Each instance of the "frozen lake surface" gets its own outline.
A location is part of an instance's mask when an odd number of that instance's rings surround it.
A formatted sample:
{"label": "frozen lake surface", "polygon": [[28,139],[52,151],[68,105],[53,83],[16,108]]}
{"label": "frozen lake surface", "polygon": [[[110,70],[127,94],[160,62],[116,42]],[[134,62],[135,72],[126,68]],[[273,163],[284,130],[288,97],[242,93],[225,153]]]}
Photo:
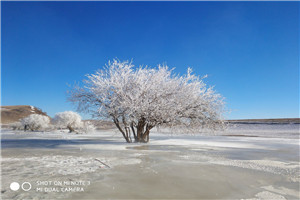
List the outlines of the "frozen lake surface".
{"label": "frozen lake surface", "polygon": [[[20,131],[2,130],[2,186],[1,191],[3,199],[144,199],[299,199],[300,168],[299,163],[299,124],[240,124],[230,127],[223,132],[196,134],[175,134],[151,132],[149,144],[126,144],[117,130],[98,131],[92,134],[78,135],[68,133],[64,131],[30,133]],[[21,184],[28,181],[32,187],[28,192],[21,189],[13,191],[9,188],[10,182],[17,182]],[[28,190],[28,182],[23,187]]]}

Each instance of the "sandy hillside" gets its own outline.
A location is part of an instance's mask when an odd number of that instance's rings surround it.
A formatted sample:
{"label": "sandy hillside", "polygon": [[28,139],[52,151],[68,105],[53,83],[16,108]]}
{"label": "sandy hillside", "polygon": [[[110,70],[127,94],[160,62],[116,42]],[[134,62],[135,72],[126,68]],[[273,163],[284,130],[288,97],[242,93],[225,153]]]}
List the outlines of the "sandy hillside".
{"label": "sandy hillside", "polygon": [[16,122],[23,118],[32,114],[39,114],[44,115],[49,117],[46,112],[44,112],[40,109],[36,107],[28,105],[17,105],[15,106],[1,106],[1,124],[7,124]]}

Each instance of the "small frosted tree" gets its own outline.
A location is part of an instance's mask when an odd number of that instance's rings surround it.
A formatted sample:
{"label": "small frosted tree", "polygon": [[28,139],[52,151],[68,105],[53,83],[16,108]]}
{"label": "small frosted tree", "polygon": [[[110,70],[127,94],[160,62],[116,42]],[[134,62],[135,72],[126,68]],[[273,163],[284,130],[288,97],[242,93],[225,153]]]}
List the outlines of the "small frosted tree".
{"label": "small frosted tree", "polygon": [[62,128],[68,128],[70,133],[73,132],[75,132],[75,128],[80,128],[82,125],[82,123],[80,115],[78,113],[71,111],[64,111],[66,112],[61,112],[56,114],[53,119],[52,122],[55,126]]}
{"label": "small frosted tree", "polygon": [[49,117],[42,115],[36,114],[32,114],[20,120],[21,123],[24,128],[24,131],[28,130],[28,129],[32,131],[41,130],[42,130],[48,127],[50,122],[50,121]]}
{"label": "small frosted tree", "polygon": [[91,122],[87,121],[85,122],[83,122],[82,125],[80,129],[83,133],[90,133],[95,131],[96,129],[96,128]]}
{"label": "small frosted tree", "polygon": [[73,90],[69,91],[69,100],[77,105],[79,111],[91,113],[95,117],[102,119],[111,119],[122,134],[127,142],[132,142],[134,137],[134,142],[148,142],[149,138],[150,130],[154,127],[162,125],[177,126],[175,127],[183,126],[190,129],[207,128],[213,129],[223,124],[222,118],[223,106],[223,101],[221,96],[214,91],[212,87],[207,87],[202,78],[192,74],[192,70],[189,68],[186,75],[180,76],[176,74],[165,65],[160,65],[156,68],[142,67],[135,68],[129,61],[122,62],[114,60],[106,65],[103,70],[99,70],[94,74],[87,75],[87,79],[83,81],[85,87],[75,86]]}

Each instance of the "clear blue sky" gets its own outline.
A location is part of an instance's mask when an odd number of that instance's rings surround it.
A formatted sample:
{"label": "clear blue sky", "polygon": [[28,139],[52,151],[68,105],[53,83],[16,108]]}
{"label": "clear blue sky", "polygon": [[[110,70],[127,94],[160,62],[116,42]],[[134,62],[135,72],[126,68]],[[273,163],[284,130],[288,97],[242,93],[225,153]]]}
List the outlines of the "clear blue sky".
{"label": "clear blue sky", "polygon": [[227,107],[232,112],[226,115],[228,119],[249,118],[272,118],[299,117],[299,2],[1,2],[2,69],[2,105],[33,105],[41,108],[51,116],[58,112],[69,110],[75,110],[75,107],[66,101],[66,92],[69,88],[67,83],[71,84],[83,80],[85,74],[92,73],[113,58],[124,60],[133,59],[135,65],[145,64],[154,66],[160,63],[165,63],[172,67],[176,67],[176,73],[184,73],[188,67],[192,67],[197,75],[208,75],[206,82],[210,85],[214,85],[216,90],[226,98]]}

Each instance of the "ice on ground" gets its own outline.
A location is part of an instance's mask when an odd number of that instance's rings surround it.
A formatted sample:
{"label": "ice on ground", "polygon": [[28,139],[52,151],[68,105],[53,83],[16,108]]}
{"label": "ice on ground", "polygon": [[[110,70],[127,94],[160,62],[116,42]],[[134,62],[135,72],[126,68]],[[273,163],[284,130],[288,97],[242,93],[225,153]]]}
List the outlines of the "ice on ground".
{"label": "ice on ground", "polygon": [[[191,199],[209,198],[214,199],[295,199],[300,198],[299,189],[300,180],[299,175],[299,133],[294,126],[274,127],[270,126],[260,127],[247,125],[247,131],[241,128],[228,130],[237,136],[221,136],[229,132],[214,136],[192,135],[164,134],[157,132],[151,132],[149,144],[126,144],[119,131],[111,130],[101,131],[91,134],[71,134],[66,131],[40,132],[28,132],[5,130],[1,130],[2,142],[2,172],[3,196],[8,199],[51,199],[58,198],[81,199],[96,199],[100,198],[107,199],[118,199],[122,198],[133,199],[170,199],[174,198]],[[87,192],[80,194],[47,194],[30,192],[19,194],[12,193],[7,187],[12,180],[22,181],[26,180],[33,181],[50,178],[57,179],[73,179],[77,177],[81,179],[92,180],[93,184]],[[247,134],[251,134],[260,137],[243,137]],[[260,133],[263,128],[264,133]]]}
{"label": "ice on ground", "polygon": [[215,133],[218,135],[247,136],[255,137],[276,138],[286,138],[299,139],[299,132],[300,124],[283,124],[277,123],[279,124],[232,124],[223,132],[219,132]]}
{"label": "ice on ground", "polygon": [[187,155],[180,155],[178,160],[173,160],[173,162],[180,162],[185,161],[183,162],[203,163],[207,163],[219,165],[230,166],[254,170],[276,174],[284,175],[292,182],[300,182],[300,167],[298,162],[287,162],[271,160],[241,160],[229,159],[222,156],[205,154],[189,154]]}

